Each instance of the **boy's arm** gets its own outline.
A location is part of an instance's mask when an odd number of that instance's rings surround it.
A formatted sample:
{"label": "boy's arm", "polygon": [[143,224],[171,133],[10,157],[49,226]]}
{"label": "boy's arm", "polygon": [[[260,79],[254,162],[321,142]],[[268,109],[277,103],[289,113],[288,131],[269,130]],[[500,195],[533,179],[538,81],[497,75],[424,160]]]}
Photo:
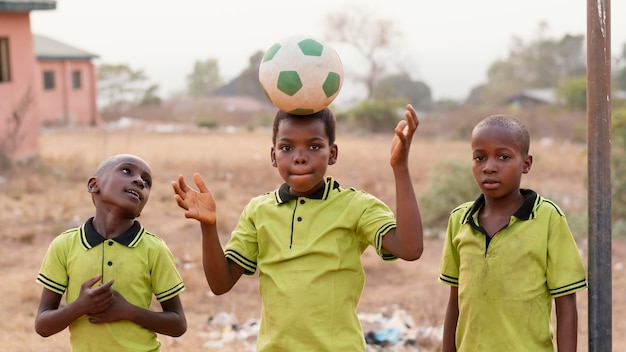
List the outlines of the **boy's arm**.
{"label": "boy's arm", "polygon": [[577,334],[578,318],[577,309],[576,294],[573,293],[568,295],[555,298],[555,300],[557,327],[557,345],[558,351],[577,351]]}
{"label": "boy's arm", "polygon": [[199,174],[195,173],[193,177],[199,191],[192,190],[185,182],[183,176],[179,176],[178,183],[172,182],[176,200],[178,205],[185,210],[185,216],[200,221],[202,236],[202,246],[203,266],[206,280],[214,294],[219,295],[229,291],[235,284],[244,272],[243,268],[226,258],[219,240],[216,223],[217,219],[216,212],[216,203],[210,191]]}
{"label": "boy's arm", "polygon": [[383,248],[398,257],[407,260],[416,260],[420,258],[423,251],[423,234],[421,217],[410,175],[408,159],[412,139],[419,122],[418,118],[412,106],[408,103],[405,115],[406,119],[398,123],[395,129],[395,134],[392,143],[390,163],[394,173],[396,192],[396,229],[383,236]]}
{"label": "boy's arm", "polygon": [[136,306],[130,303],[118,292],[113,289],[113,303],[109,309],[99,314],[94,314],[89,317],[89,321],[94,324],[114,321],[127,320],[160,334],[176,337],[180,336],[185,333],[187,326],[186,319],[180,298],[176,296],[168,300],[161,302],[162,312],[153,311]]}
{"label": "boy's arm", "polygon": [[35,330],[40,336],[47,337],[57,333],[63,330],[67,327],[75,320],[85,314],[93,314],[98,313],[107,309],[112,305],[113,297],[111,287],[113,280],[97,287],[92,287],[101,280],[101,274],[88,280],[81,285],[81,290],[77,299],[71,303],[59,309],[59,307],[62,296],[55,292],[43,288],[39,306],[35,320]]}
{"label": "boy's arm", "polygon": [[452,352],[456,351],[455,340],[459,311],[458,310],[458,287],[452,286],[450,288],[450,293],[448,303],[444,320],[444,325],[442,345],[442,352]]}

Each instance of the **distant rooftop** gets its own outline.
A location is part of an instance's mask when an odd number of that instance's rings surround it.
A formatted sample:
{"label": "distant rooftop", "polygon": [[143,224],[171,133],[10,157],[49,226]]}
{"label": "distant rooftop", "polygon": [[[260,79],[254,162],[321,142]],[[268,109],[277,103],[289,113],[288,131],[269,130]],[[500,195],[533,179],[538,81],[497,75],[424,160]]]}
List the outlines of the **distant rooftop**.
{"label": "distant rooftop", "polygon": [[47,10],[56,9],[56,1],[52,0],[42,0],[38,1],[26,0],[0,0],[0,11],[20,11],[43,10]]}
{"label": "distant rooftop", "polygon": [[33,34],[35,57],[42,60],[63,60],[67,59],[82,60],[88,60],[99,57],[98,55],[82,50],[45,36]]}

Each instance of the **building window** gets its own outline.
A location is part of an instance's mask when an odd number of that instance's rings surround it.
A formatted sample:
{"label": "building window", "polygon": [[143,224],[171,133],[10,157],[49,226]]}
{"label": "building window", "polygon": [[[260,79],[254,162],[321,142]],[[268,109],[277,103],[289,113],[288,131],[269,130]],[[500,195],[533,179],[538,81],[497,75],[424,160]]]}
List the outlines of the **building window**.
{"label": "building window", "polygon": [[0,37],[0,82],[9,82],[11,79],[10,75],[9,54],[9,45],[8,38],[4,37]]}
{"label": "building window", "polygon": [[72,71],[71,77],[72,81],[72,88],[75,90],[79,90],[81,87],[81,72],[77,70],[73,71]]}
{"label": "building window", "polygon": [[54,76],[54,72],[52,71],[44,71],[43,73],[44,87],[45,90],[53,90],[55,87]]}

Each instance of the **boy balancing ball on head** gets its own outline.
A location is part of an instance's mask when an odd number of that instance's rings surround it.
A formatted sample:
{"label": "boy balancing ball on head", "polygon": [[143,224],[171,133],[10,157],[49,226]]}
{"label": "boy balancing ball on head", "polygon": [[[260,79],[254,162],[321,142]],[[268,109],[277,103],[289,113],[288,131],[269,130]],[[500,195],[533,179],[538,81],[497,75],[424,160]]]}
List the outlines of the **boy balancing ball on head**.
{"label": "boy balancing ball on head", "polygon": [[527,130],[520,121],[510,116],[494,115],[484,119],[474,127],[471,138],[472,158],[472,169],[475,181],[482,193],[475,201],[463,204],[453,210],[450,216],[440,266],[440,281],[450,286],[450,294],[444,322],[443,351],[554,351],[551,322],[552,299],[556,306],[556,341],[559,351],[575,351],[577,343],[577,319],[576,292],[586,288],[586,275],[580,255],[564,214],[556,204],[531,190],[520,188],[521,177],[530,171],[532,160],[529,150],[530,138]]}
{"label": "boy balancing ball on head", "polygon": [[260,290],[263,306],[257,349],[263,351],[365,351],[365,341],[356,310],[364,285],[364,273],[360,257],[370,244],[384,260],[396,259],[417,260],[424,250],[421,219],[409,172],[408,156],[413,135],[418,125],[418,118],[412,107],[407,105],[406,120],[398,123],[392,143],[390,163],[394,174],[396,189],[396,215],[383,203],[372,195],[349,188],[342,188],[334,178],[326,175],[328,166],[337,163],[338,147],[335,143],[335,118],[328,108],[311,115],[293,115],[279,110],[274,119],[271,153],[271,161],[285,182],[280,188],[252,199],[244,209],[239,221],[223,251],[216,230],[216,205],[213,197],[199,174],[193,174],[199,193],[188,186],[182,176],[172,183],[178,205],[185,210],[185,217],[200,220],[202,235],[203,266],[208,284],[214,293],[222,294],[230,290],[243,274],[252,275],[258,270]]}
{"label": "boy balancing ball on head", "polygon": [[[148,232],[135,220],[147,203],[152,184],[151,170],[146,162],[133,155],[122,154],[113,156],[104,161],[86,184],[97,213],[78,228],[69,229],[54,239],[46,254],[36,281],[43,286],[40,304],[35,321],[35,328],[38,334],[45,337],[58,333],[69,326],[72,351],[160,351],[160,345],[156,333],[178,337],[186,331],[186,320],[179,295],[185,289],[175,264],[173,256],[163,240]],[[162,312],[149,310],[153,294],[162,307]],[[61,296],[65,293],[67,305],[60,307]]]}

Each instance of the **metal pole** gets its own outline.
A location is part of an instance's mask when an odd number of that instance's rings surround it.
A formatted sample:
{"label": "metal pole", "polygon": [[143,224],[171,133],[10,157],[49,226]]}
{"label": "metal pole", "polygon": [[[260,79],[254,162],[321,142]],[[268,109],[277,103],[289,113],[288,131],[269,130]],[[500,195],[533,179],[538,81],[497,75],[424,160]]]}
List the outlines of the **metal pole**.
{"label": "metal pole", "polygon": [[588,140],[588,219],[589,223],[588,244],[588,277],[589,281],[588,308],[589,352],[612,352],[612,295],[611,256],[611,112],[610,104],[611,100],[610,83],[611,79],[610,20],[610,0],[587,0],[587,110]]}

